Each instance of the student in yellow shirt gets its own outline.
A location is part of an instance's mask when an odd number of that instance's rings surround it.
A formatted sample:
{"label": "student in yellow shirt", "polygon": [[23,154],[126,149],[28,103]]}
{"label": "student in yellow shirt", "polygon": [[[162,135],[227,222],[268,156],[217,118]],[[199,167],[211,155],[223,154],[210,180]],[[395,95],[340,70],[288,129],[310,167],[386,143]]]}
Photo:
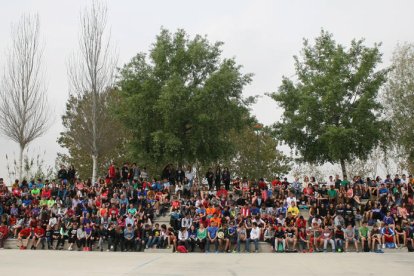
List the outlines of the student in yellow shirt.
{"label": "student in yellow shirt", "polygon": [[288,209],[288,213],[290,212],[295,219],[299,214],[300,213],[298,208],[295,203],[296,202],[292,202],[290,207]]}

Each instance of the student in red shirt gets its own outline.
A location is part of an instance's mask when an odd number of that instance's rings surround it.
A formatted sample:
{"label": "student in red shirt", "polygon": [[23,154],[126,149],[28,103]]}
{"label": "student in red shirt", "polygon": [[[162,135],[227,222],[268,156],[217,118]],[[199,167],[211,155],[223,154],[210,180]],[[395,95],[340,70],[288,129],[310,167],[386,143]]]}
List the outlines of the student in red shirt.
{"label": "student in red shirt", "polygon": [[221,188],[217,191],[216,196],[220,198],[221,198],[223,195],[226,199],[228,194],[227,190],[226,190],[224,185],[221,185]]}
{"label": "student in red shirt", "polygon": [[274,179],[271,183],[274,189],[277,185],[278,186],[282,185],[282,182],[281,182],[279,177],[276,177],[276,179]]}
{"label": "student in red shirt", "polygon": [[8,229],[7,225],[4,224],[4,222],[1,222],[0,227],[0,249],[3,249],[4,247],[4,242],[7,238],[9,229]]}
{"label": "student in red shirt", "polygon": [[306,224],[307,222],[302,215],[298,218],[297,219],[295,225],[296,223],[296,227],[297,229],[306,228]]}
{"label": "student in red shirt", "polygon": [[45,233],[45,231],[39,223],[36,228],[35,227],[33,233],[34,231],[33,243],[31,249],[36,251],[37,247],[44,237]]}
{"label": "student in red shirt", "polygon": [[49,187],[46,186],[42,191],[41,193],[41,197],[43,198],[50,199],[51,195],[51,189],[50,191]]}
{"label": "student in red shirt", "polygon": [[29,241],[32,236],[32,228],[28,227],[24,228],[19,232],[17,240],[17,246],[21,249],[26,249],[29,243]]}

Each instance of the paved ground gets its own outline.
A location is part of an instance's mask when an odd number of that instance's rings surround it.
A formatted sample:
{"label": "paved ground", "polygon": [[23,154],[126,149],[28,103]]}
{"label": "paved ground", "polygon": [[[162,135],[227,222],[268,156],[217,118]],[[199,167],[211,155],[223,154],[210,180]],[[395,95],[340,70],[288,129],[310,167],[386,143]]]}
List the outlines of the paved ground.
{"label": "paved ground", "polygon": [[156,253],[148,254],[143,253],[85,252],[72,252],[1,250],[0,255],[0,275],[32,275],[53,276],[74,275],[78,276],[85,275],[122,275],[126,276],[135,275],[141,276],[146,275],[197,275],[228,275],[232,276],[243,275],[272,275],[286,273],[281,275],[351,275],[414,275],[414,254],[406,253],[379,254],[371,253],[354,253],[334,254],[330,253],[308,254],[205,254],[175,254],[171,253],[165,254]]}

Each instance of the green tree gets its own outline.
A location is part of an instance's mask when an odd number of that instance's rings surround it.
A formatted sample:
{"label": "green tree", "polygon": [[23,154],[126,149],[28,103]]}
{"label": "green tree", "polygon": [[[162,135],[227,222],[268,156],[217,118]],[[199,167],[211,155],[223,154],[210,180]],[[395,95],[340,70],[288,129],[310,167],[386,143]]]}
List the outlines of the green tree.
{"label": "green tree", "polygon": [[278,144],[268,128],[259,131],[249,126],[238,133],[233,130],[231,138],[234,143],[235,152],[229,166],[230,171],[234,174],[240,177],[246,176],[250,179],[264,177],[268,179],[288,173],[291,168],[291,160],[276,148]]}
{"label": "green tree", "polygon": [[406,159],[407,169],[414,168],[414,80],[414,44],[405,43],[397,46],[393,54],[392,61],[393,70],[389,75],[389,79],[384,90],[384,103],[387,116],[392,123],[391,126],[390,140],[394,148],[398,149],[398,155],[402,156]]}
{"label": "green tree", "polygon": [[92,153],[92,148],[96,146],[99,154],[98,171],[100,176],[104,175],[109,162],[113,161],[118,163],[124,161],[127,153],[125,146],[128,140],[128,135],[122,124],[111,114],[110,106],[116,105],[117,99],[117,93],[113,90],[109,90],[97,96],[97,116],[96,125],[99,130],[96,145],[93,145],[90,138],[92,133],[91,109],[92,93],[86,93],[80,96],[74,95],[70,96],[66,105],[66,111],[62,118],[62,123],[65,130],[59,134],[58,142],[62,147],[68,149],[68,154],[59,154],[59,161],[68,164],[73,164],[77,170],[80,177],[84,179],[92,177],[93,162],[91,157]]}
{"label": "green tree", "polygon": [[372,47],[364,46],[363,40],[353,40],[348,49],[334,41],[332,34],[322,30],[320,36],[316,38],[314,46],[310,44],[308,40],[304,40],[304,46],[300,57],[294,56],[295,64],[296,80],[284,77],[278,92],[270,95],[284,110],[281,121],[275,124],[275,131],[278,138],[284,141],[301,155],[302,161],[318,164],[326,162],[340,162],[343,175],[347,174],[345,161],[350,161],[356,157],[364,160],[372,149],[379,144],[383,137],[383,128],[386,124],[382,115],[382,106],[377,98],[378,91],[385,82],[389,69],[376,70],[376,66],[381,63],[382,56],[377,43]]}
{"label": "green tree", "polygon": [[214,162],[231,153],[231,141],[228,133],[233,129],[238,129],[246,124],[250,119],[248,106],[252,99],[243,99],[242,94],[243,87],[251,81],[251,74],[241,74],[241,66],[236,64],[235,59],[221,59],[221,42],[211,43],[204,37],[197,35],[191,40],[184,30],[179,30],[173,34],[162,28],[148,56],[142,53],[137,54],[132,60],[121,69],[118,83],[121,93],[121,100],[117,108],[117,115],[124,124],[132,133],[131,146],[133,156],[147,164],[160,164],[169,162],[188,163],[196,162],[205,163]]}

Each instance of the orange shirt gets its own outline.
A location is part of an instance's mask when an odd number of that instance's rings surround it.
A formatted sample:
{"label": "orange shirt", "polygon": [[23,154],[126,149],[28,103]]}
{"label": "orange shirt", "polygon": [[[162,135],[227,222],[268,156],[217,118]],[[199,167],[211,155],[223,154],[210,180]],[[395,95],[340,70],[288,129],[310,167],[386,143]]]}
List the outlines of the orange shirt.
{"label": "orange shirt", "polygon": [[216,209],[213,207],[208,207],[206,210],[206,214],[211,216],[215,215],[213,214],[216,213]]}
{"label": "orange shirt", "polygon": [[214,217],[210,219],[210,224],[214,222],[216,223],[216,226],[220,226],[221,224],[221,218],[219,217],[214,218]]}

